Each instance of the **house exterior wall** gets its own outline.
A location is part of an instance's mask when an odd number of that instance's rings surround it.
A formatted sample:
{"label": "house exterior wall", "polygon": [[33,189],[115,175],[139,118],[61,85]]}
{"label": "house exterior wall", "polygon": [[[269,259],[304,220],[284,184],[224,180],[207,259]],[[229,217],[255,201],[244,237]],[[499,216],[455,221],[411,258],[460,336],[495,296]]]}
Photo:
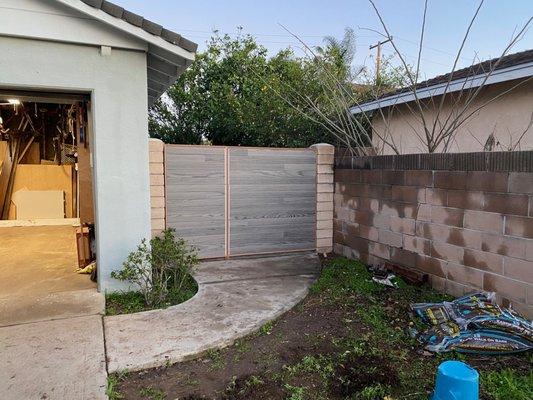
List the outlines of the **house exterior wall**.
{"label": "house exterior wall", "polygon": [[[426,273],[435,289],[457,296],[480,290],[495,291],[500,303],[511,306],[529,318],[533,316],[533,172],[406,170],[375,169],[363,170],[337,168],[335,173],[334,218],[334,249],[335,253],[371,264],[394,263]],[[520,165],[520,159],[531,159],[531,154],[518,153],[512,165]],[[442,160],[435,158],[435,165]]]}
{"label": "house exterior wall", "polygon": [[93,129],[92,136],[95,214],[99,284],[99,291],[110,291],[124,288],[120,283],[109,278],[111,271],[120,267],[125,258],[143,238],[151,238],[150,209],[149,150],[147,104],[146,53],[142,51],[122,50],[114,48],[109,56],[102,56],[99,47],[2,36],[0,40],[1,55],[0,60],[0,87],[28,90],[69,91],[91,93],[91,116]]}
{"label": "house exterior wall", "polygon": [[123,49],[146,50],[147,46],[145,42],[87,16],[69,7],[52,0],[2,0],[2,10],[0,14],[0,35],[5,36],[33,38],[44,40],[76,43],[85,45],[90,44],[99,46],[104,45]]}
{"label": "house exterior wall", "polygon": [[[477,111],[464,125],[460,126],[448,152],[470,152],[483,151],[484,146],[490,134],[494,132],[495,139],[500,142],[500,146],[496,146],[493,150],[502,151],[507,151],[510,146],[516,143],[530,123],[533,115],[533,80],[524,83]],[[377,111],[373,120],[374,129],[375,133],[373,143],[378,150],[383,149],[382,154],[395,154],[391,146],[383,143],[378,136],[387,137],[387,141],[393,141],[401,154],[412,154],[428,152],[424,144],[414,131],[423,137],[423,127],[419,116],[412,114],[416,110],[414,102],[407,105],[397,105],[389,116],[388,113],[385,118]],[[468,109],[473,111],[485,103],[515,86],[520,81],[511,81],[492,85],[483,88],[480,94]],[[434,122],[441,97],[436,97],[433,103],[425,102],[425,117],[430,123]],[[533,125],[524,135],[516,150],[533,150]],[[443,110],[439,119],[443,122],[451,112],[459,108],[452,106],[455,96],[448,95]]]}

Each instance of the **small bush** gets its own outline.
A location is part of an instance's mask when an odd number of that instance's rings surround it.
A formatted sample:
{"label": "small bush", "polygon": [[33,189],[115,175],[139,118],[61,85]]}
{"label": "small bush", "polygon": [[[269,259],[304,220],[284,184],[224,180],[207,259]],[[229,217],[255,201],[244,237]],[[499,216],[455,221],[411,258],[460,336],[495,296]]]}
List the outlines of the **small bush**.
{"label": "small bush", "polygon": [[180,294],[189,288],[193,280],[191,276],[192,271],[199,261],[196,249],[188,246],[184,239],[175,239],[175,233],[173,229],[164,230],[160,237],[152,238],[149,247],[145,238],[136,250],[129,254],[121,270],[111,272],[111,278],[130,283],[139,291],[147,307],[158,307],[166,305],[174,299],[184,297]]}

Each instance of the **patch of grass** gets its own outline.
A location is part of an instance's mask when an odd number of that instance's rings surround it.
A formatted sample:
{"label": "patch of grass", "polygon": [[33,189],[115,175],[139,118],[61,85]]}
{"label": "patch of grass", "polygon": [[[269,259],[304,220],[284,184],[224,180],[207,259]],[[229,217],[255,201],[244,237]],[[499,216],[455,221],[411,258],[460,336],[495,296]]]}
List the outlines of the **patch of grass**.
{"label": "patch of grass", "polygon": [[251,346],[247,341],[243,340],[238,340],[235,344],[235,352],[233,357],[233,361],[236,362],[240,361],[244,355],[250,351],[251,347]]}
{"label": "patch of grass", "polygon": [[356,400],[380,400],[384,398],[390,390],[390,388],[378,383],[378,384],[367,386],[360,391],[355,397]]}
{"label": "patch of grass", "polygon": [[125,398],[120,392],[118,388],[119,383],[128,378],[129,372],[128,370],[123,370],[117,372],[114,374],[108,376],[107,381],[106,394],[110,400],[119,400]]}
{"label": "patch of grass", "polygon": [[195,387],[199,385],[199,380],[195,378],[194,379],[191,375],[187,375],[187,376],[184,380],[184,384],[188,386]]}
{"label": "patch of grass", "polygon": [[259,386],[264,384],[263,380],[258,377],[254,375],[252,375],[246,380],[245,385],[248,389],[249,388],[256,386]]}
{"label": "patch of grass", "polygon": [[106,295],[106,315],[114,315],[132,313],[143,311],[147,309],[145,305],[144,298],[140,293],[131,291],[129,292],[121,292],[111,293]]}
{"label": "patch of grass", "polygon": [[293,386],[289,384],[284,384],[284,388],[287,393],[287,395],[286,400],[303,400],[305,395],[305,390],[303,387]]}
{"label": "patch of grass", "polygon": [[324,380],[329,380],[332,375],[333,375],[334,371],[333,361],[330,358],[322,356],[317,356],[307,355],[309,356],[304,356],[300,362],[294,365],[290,366],[286,366],[285,368],[289,375],[291,377],[301,373],[312,373],[320,375]]}
{"label": "patch of grass", "polygon": [[211,367],[214,369],[221,369],[225,367],[226,363],[222,356],[222,352],[220,350],[216,349],[210,349],[206,351],[206,357],[210,359],[211,361]]}
{"label": "patch of grass", "polygon": [[166,399],[166,395],[163,391],[159,389],[155,389],[151,387],[144,387],[139,390],[139,395],[147,399],[148,400],[162,400]]}
{"label": "patch of grass", "polygon": [[[106,315],[114,315],[134,313],[150,310],[154,308],[146,305],[144,298],[141,293],[133,291],[123,292],[110,293],[106,295]],[[191,277],[186,283],[182,289],[178,292],[173,291],[169,293],[167,302],[160,305],[156,308],[165,308],[185,302],[191,298],[197,293],[198,287],[196,281]]]}
{"label": "patch of grass", "polygon": [[122,394],[119,391],[117,387],[119,383],[119,379],[115,376],[114,375],[110,375],[107,379],[106,395],[108,396],[109,400],[120,400],[124,398]]}
{"label": "patch of grass", "polygon": [[490,400],[529,400],[533,399],[533,371],[529,371],[528,375],[521,375],[510,369],[505,369],[500,371],[494,371],[481,374],[481,384],[482,390]]}
{"label": "patch of grass", "polygon": [[270,321],[265,324],[259,329],[259,335],[270,335],[275,324],[275,321]]}
{"label": "patch of grass", "polygon": [[358,261],[354,261],[339,257],[330,261],[323,270],[321,276],[311,288],[312,293],[318,293],[325,292],[334,299],[345,296],[347,292],[352,292],[369,295],[376,294],[383,290],[382,286],[372,281],[372,276],[367,270],[366,266],[362,263]]}

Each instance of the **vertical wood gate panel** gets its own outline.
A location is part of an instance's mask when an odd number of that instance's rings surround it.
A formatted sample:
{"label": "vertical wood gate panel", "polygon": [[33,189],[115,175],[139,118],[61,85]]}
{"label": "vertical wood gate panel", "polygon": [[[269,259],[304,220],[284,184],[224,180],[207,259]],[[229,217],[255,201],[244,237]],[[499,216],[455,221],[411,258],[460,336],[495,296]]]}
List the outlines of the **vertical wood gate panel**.
{"label": "vertical wood gate panel", "polygon": [[316,169],[315,154],[313,150],[266,149],[262,148],[252,149],[229,148],[230,190],[230,212],[229,221],[230,255],[252,254],[315,249],[316,194]]}
{"label": "vertical wood gate panel", "polygon": [[202,146],[177,146],[167,145],[165,154],[167,227],[176,229],[177,235],[198,247],[202,258],[222,257],[316,249],[316,156],[314,151],[309,149],[276,149]]}
{"label": "vertical wood gate panel", "polygon": [[198,247],[200,257],[205,258],[225,257],[226,253],[225,236],[225,205],[225,151],[223,147],[201,146],[179,146],[165,145],[166,199],[167,227],[176,229],[176,235],[185,239],[191,244]]}

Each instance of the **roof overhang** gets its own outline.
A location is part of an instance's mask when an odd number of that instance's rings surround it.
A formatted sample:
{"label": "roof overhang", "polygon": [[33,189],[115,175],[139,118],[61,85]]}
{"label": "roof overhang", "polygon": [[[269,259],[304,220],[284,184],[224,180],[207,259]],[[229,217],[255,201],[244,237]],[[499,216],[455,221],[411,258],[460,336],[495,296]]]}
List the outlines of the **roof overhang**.
{"label": "roof overhang", "polygon": [[[165,29],[158,25],[109,2],[103,2],[99,0],[55,0],[101,22],[114,27],[146,42],[148,46],[147,57],[148,105],[151,106],[177,79],[186,68],[191,65],[195,58],[196,45],[174,33]],[[105,11],[99,7],[107,7]],[[180,45],[181,41],[185,45]]]}
{"label": "roof overhang", "polygon": [[[416,98],[423,99],[434,97],[447,93],[457,92],[472,89],[484,85],[494,84],[533,76],[533,63],[526,63],[497,70],[491,73],[487,79],[488,73],[471,76],[451,81],[448,87],[446,83],[421,88],[416,90]],[[416,100],[414,93],[411,90],[406,92],[401,93],[351,107],[350,110],[352,114],[358,114],[414,101]]]}

